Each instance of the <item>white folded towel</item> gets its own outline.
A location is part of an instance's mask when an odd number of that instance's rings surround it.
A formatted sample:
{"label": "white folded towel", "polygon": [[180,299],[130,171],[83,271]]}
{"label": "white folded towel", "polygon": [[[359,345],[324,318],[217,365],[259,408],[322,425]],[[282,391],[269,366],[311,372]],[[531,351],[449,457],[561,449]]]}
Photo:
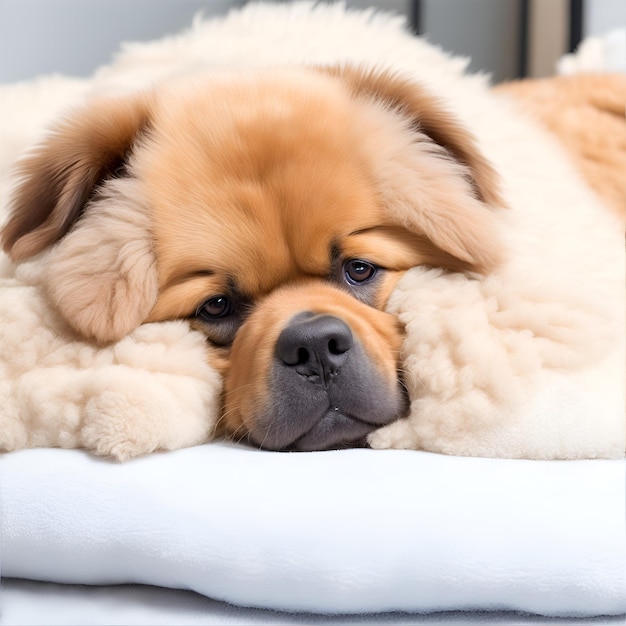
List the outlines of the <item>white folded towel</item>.
{"label": "white folded towel", "polygon": [[28,450],[4,455],[0,461],[2,481],[2,576],[82,584],[140,583],[186,589],[243,606],[323,613],[354,613],[396,611],[421,612],[464,609],[517,610],[553,616],[617,615],[626,613],[626,542],[624,505],[626,460],[532,461],[448,457],[421,452],[357,450],[309,453],[271,453],[223,443],[217,443],[115,464],[76,450]]}

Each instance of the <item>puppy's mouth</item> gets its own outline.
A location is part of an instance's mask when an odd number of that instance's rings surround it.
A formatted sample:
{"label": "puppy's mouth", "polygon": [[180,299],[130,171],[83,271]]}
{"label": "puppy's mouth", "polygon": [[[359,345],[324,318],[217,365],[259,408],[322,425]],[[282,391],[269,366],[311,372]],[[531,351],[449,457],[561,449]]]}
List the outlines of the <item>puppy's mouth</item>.
{"label": "puppy's mouth", "polygon": [[[248,434],[248,438],[251,444],[264,449],[279,451],[304,452],[367,447],[367,435],[374,430],[407,414],[408,401],[402,387],[398,393],[398,398],[393,400],[385,413],[372,414],[361,418],[353,415],[337,406],[330,406],[320,415],[314,411],[303,413],[290,413],[287,417],[285,407],[275,407],[274,413],[257,419],[257,426],[252,428]],[[308,429],[291,441],[295,430],[299,431],[304,427]]]}
{"label": "puppy's mouth", "polygon": [[312,428],[284,450],[289,451],[311,451],[363,447],[367,447],[366,436],[377,426],[351,415],[335,406],[327,409]]}
{"label": "puppy's mouth", "polygon": [[276,344],[276,351],[270,374],[269,393],[270,402],[250,420],[249,439],[253,444],[266,449],[290,451],[312,451],[365,446],[366,437],[370,432],[407,414],[409,404],[406,390],[398,378],[392,381],[387,380],[346,323],[338,317],[304,312],[295,316],[281,333]]}

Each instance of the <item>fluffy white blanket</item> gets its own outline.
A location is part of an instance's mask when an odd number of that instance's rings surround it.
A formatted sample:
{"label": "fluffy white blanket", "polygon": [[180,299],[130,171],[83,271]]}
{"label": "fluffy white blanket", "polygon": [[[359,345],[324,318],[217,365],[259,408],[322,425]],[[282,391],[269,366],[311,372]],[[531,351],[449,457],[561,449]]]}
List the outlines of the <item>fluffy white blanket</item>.
{"label": "fluffy white blanket", "polygon": [[294,454],[262,452],[226,444],[216,443],[117,464],[99,460],[79,451],[29,450],[7,455],[0,461],[3,483],[3,575],[67,583],[106,584],[135,582],[187,589],[243,606],[323,613],[462,610],[517,610],[549,615],[614,615],[626,613],[626,544],[623,503],[624,461],[512,461],[460,458],[420,452],[359,450]]}
{"label": "fluffy white blanket", "polygon": [[[321,612],[511,608],[550,615],[620,614],[626,612],[626,542],[623,531],[624,460],[527,461],[456,458],[419,452],[357,450],[307,454],[274,454],[214,443],[117,465],[78,451],[37,449],[7,454],[1,460],[3,518],[3,575],[90,584],[136,582],[187,588],[244,605]],[[490,95],[484,77],[463,77],[464,64],[403,33],[400,20],[307,3],[290,6],[251,5],[224,20],[198,21],[188,33],[153,43],[128,46],[115,62],[85,81],[50,76],[30,83],[0,87],[4,119],[0,139],[0,198],[4,207],[9,187],[7,167],[56,113],[98,91],[124,91],[179,72],[212,65],[353,61],[391,65],[431,85],[451,109],[476,132],[481,148],[501,171],[511,209],[503,217],[512,259],[500,273],[481,283],[417,268],[405,277],[389,305],[407,324],[406,361],[416,420],[404,420],[376,434],[374,446],[417,447],[460,454],[544,458],[622,457],[624,453],[624,313],[623,236],[555,144],[505,101]],[[220,381],[206,362],[204,340],[181,322],[144,326],[118,344],[100,350],[77,340],[48,306],[40,288],[45,256],[17,269],[0,256],[0,440],[0,447],[85,445],[99,452],[123,456],[119,443],[127,423],[162,434],[156,447],[168,450],[205,441],[214,423]]]}

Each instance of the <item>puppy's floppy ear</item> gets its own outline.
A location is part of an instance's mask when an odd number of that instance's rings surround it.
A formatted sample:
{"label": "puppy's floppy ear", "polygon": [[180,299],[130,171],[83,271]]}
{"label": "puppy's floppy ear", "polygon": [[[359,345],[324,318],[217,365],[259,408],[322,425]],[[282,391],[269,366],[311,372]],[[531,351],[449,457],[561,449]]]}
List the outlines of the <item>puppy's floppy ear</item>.
{"label": "puppy's floppy ear", "polygon": [[[441,265],[456,269],[468,269],[484,272],[496,265],[501,257],[496,242],[494,209],[505,206],[499,187],[499,175],[477,147],[474,137],[426,88],[417,83],[399,76],[388,70],[372,69],[348,66],[335,66],[319,70],[341,80],[355,98],[380,104],[382,108],[396,112],[407,121],[415,146],[420,146],[423,158],[419,159],[416,151],[412,162],[413,172],[409,172],[408,159],[404,171],[385,164],[384,134],[375,149],[380,155],[378,171],[385,171],[385,179],[381,181],[386,190],[388,205],[396,221],[427,237],[441,254]],[[388,161],[397,161],[396,155],[387,154]],[[450,255],[461,263],[450,263]]]}
{"label": "puppy's floppy ear", "polygon": [[21,179],[13,197],[10,218],[2,232],[2,246],[16,262],[33,256],[61,239],[46,260],[46,288],[51,299],[71,326],[83,336],[102,342],[118,340],[146,319],[158,296],[157,274],[151,240],[149,215],[131,176],[115,177],[115,170],[123,166],[142,132],[149,124],[149,99],[146,94],[132,97],[96,99],[58,123],[40,146],[18,163],[18,173]]}
{"label": "puppy's floppy ear", "polygon": [[16,261],[21,261],[38,253],[62,237],[78,218],[98,183],[122,164],[138,133],[148,123],[148,100],[139,96],[133,99],[105,99],[91,103],[80,110],[72,112],[53,127],[44,141],[18,163],[16,174],[20,182],[13,194],[9,209],[10,217],[1,232],[2,248]]}

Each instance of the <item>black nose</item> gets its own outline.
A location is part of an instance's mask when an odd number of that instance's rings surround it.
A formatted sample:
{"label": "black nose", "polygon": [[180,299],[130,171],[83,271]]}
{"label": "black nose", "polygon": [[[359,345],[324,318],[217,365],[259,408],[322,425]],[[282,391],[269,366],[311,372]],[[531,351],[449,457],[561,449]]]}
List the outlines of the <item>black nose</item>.
{"label": "black nose", "polygon": [[331,315],[305,312],[300,314],[290,321],[288,325],[281,333],[277,342],[277,352],[279,357],[285,365],[294,368],[297,373],[307,377],[311,377],[313,382],[318,380],[326,382],[335,375],[346,359],[353,344],[353,337],[349,326],[339,318]]}

